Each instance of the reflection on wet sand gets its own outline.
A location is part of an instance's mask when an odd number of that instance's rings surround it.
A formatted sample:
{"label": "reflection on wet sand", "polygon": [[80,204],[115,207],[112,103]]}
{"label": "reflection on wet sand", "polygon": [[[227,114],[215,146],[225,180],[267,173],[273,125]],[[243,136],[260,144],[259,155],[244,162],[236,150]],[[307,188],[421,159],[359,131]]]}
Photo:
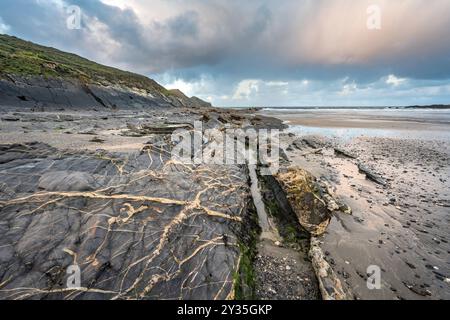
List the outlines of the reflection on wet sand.
{"label": "reflection on wet sand", "polygon": [[[323,111],[303,111],[286,113],[270,111],[269,114],[289,122],[291,126],[281,139],[291,164],[305,168],[320,180],[329,185],[337,197],[352,208],[352,215],[338,214],[334,216],[324,236],[319,239],[327,260],[345,284],[361,299],[450,299],[450,247],[449,243],[450,225],[449,211],[450,203],[450,124],[445,124],[450,115],[449,111],[415,111],[407,117],[405,111],[387,111],[355,112],[348,110],[333,111],[328,114]],[[368,266],[380,266],[382,286],[380,290],[368,290]],[[366,174],[360,170],[362,166],[386,180],[385,187],[368,179]],[[374,113],[373,119],[366,118]],[[321,126],[313,126],[320,121]]]}

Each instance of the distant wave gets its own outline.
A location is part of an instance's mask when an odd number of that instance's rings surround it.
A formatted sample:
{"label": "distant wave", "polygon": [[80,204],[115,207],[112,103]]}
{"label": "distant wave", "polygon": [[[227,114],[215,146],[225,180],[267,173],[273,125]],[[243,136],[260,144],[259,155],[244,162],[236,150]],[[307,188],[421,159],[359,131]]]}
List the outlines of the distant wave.
{"label": "distant wave", "polygon": [[268,111],[286,111],[305,110],[375,110],[386,109],[390,107],[266,107],[261,110]]}
{"label": "distant wave", "polygon": [[398,112],[418,112],[416,113],[427,112],[440,113],[444,112],[446,113],[450,112],[450,109],[446,108],[419,107],[418,107],[267,107],[262,109],[262,111],[273,112],[285,112],[308,111],[322,112],[329,111],[340,111],[347,112],[351,111],[360,112],[375,111]]}
{"label": "distant wave", "polygon": [[272,107],[268,108],[263,108],[262,111],[283,112],[309,111],[323,112],[324,111],[364,111],[379,110],[383,110],[386,108],[382,107],[374,108],[375,107],[369,108],[361,108],[355,107],[351,108],[343,107],[326,107],[328,108],[320,107],[315,108],[301,107]]}

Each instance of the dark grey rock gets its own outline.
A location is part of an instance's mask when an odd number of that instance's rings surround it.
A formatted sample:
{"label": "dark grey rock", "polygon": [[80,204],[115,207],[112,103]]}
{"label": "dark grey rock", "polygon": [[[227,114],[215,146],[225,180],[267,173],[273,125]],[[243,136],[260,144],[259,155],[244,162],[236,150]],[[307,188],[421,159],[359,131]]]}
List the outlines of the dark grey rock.
{"label": "dark grey rock", "polygon": [[359,171],[365,174],[367,178],[368,179],[374,182],[383,186],[386,186],[387,184],[386,180],[378,174],[376,173],[367,166],[361,163],[359,163],[358,166]]}
{"label": "dark grey rock", "polygon": [[[165,153],[157,153],[154,148],[130,155],[101,152],[70,152],[55,149],[40,143],[0,145],[0,213],[0,299],[223,299],[233,297],[234,277],[240,254],[238,243],[245,230],[243,220],[248,213],[249,194],[246,171],[238,166],[218,167],[201,166],[193,167],[167,163],[169,159]],[[67,270],[70,265],[77,265],[81,268],[82,288],[67,288]]]}

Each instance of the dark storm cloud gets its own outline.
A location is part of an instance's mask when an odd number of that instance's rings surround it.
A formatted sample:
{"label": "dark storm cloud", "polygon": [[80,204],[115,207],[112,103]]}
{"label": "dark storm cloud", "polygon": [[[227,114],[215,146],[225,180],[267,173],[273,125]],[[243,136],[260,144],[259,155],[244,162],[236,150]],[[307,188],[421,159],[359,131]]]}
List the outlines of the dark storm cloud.
{"label": "dark storm cloud", "polygon": [[[188,1],[122,1],[130,6],[122,8],[106,4],[98,0],[46,1],[14,0],[2,0],[0,15],[14,33],[30,39],[48,43],[57,43],[72,49],[78,45],[80,51],[96,59],[95,49],[107,51],[110,63],[129,66],[144,72],[159,72],[205,66],[212,72],[226,73],[236,77],[279,77],[296,79],[299,75],[324,79],[333,79],[346,75],[351,75],[361,80],[372,80],[387,72],[414,78],[450,78],[450,21],[444,17],[441,10],[450,9],[447,0],[426,1],[422,0],[409,0],[400,5],[389,4],[385,1],[379,1],[385,12],[385,30],[370,32],[365,29],[366,1],[281,0],[245,1],[194,0]],[[79,5],[83,13],[83,31],[77,32],[64,28],[66,15],[64,5]],[[163,6],[174,9],[170,14],[157,15]],[[100,40],[96,48],[88,48],[94,39]],[[424,19],[434,18],[432,23],[421,21],[421,14]],[[142,9],[153,13],[150,17],[142,14]]]}
{"label": "dark storm cloud", "polygon": [[[353,86],[342,83],[342,79],[350,79],[358,88],[385,83],[379,79],[392,75],[421,82],[450,79],[450,21],[445,13],[450,12],[450,0],[405,0],[401,1],[377,0],[252,0],[245,1],[231,0],[150,0],[1,0],[0,5],[0,30],[37,42],[74,52],[103,63],[113,65],[160,78],[180,79],[197,83],[206,76],[218,86],[210,89],[212,94],[221,95],[220,91],[232,96],[230,91],[239,89],[239,82],[248,79],[270,82],[293,82],[292,89],[301,90],[302,80],[308,79],[326,90],[334,91],[336,86]],[[367,6],[376,3],[382,10],[382,29],[375,31],[366,29]],[[78,5],[82,10],[82,30],[69,30],[66,26],[68,5]],[[267,86],[266,91],[273,93],[290,91],[285,88]],[[387,86],[393,91],[400,87]]]}
{"label": "dark storm cloud", "polygon": [[171,35],[174,37],[195,37],[198,33],[198,20],[199,16],[197,12],[193,11],[188,11],[188,12],[170,19],[167,24],[171,31]]}
{"label": "dark storm cloud", "polygon": [[[139,19],[134,10],[107,5],[97,0],[48,1],[24,0],[4,0],[1,4],[0,15],[14,34],[37,42],[56,45],[64,49],[70,49],[86,55],[91,58],[104,58],[101,51],[109,53],[109,63],[121,65],[127,64],[134,70],[144,72],[159,72],[181,68],[189,68],[203,65],[210,66],[221,65],[225,68],[230,61],[246,64],[249,60],[256,61],[251,56],[262,52],[256,50],[252,42],[257,41],[259,35],[265,31],[271,20],[271,11],[264,5],[254,7],[244,4],[240,10],[234,3],[229,9],[225,2],[211,1],[211,8],[204,12],[198,12],[205,9],[204,5],[187,6],[186,10],[181,10],[166,18],[160,19]],[[77,5],[83,10],[82,30],[69,30],[65,27],[68,14],[64,9],[69,5]],[[97,44],[93,49],[91,45],[94,39],[99,39]],[[255,59],[266,60],[262,56]],[[194,4],[198,4],[202,1],[193,1]],[[111,48],[111,43],[117,44]],[[207,18],[201,16],[206,13]],[[177,1],[171,1],[176,5]]]}

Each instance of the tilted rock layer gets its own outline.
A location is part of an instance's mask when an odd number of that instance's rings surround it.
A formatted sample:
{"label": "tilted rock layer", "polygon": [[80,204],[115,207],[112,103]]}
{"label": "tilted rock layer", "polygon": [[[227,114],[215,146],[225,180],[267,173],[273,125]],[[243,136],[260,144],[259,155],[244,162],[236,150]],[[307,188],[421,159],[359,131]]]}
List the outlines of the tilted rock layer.
{"label": "tilted rock layer", "polygon": [[327,206],[327,204],[323,199],[323,194],[324,192],[315,181],[314,177],[304,170],[300,168],[288,168],[288,169],[279,173],[276,178],[282,187],[292,208],[296,214],[302,227],[306,229],[310,233],[315,236],[323,234],[326,230],[331,218],[331,213]]}

